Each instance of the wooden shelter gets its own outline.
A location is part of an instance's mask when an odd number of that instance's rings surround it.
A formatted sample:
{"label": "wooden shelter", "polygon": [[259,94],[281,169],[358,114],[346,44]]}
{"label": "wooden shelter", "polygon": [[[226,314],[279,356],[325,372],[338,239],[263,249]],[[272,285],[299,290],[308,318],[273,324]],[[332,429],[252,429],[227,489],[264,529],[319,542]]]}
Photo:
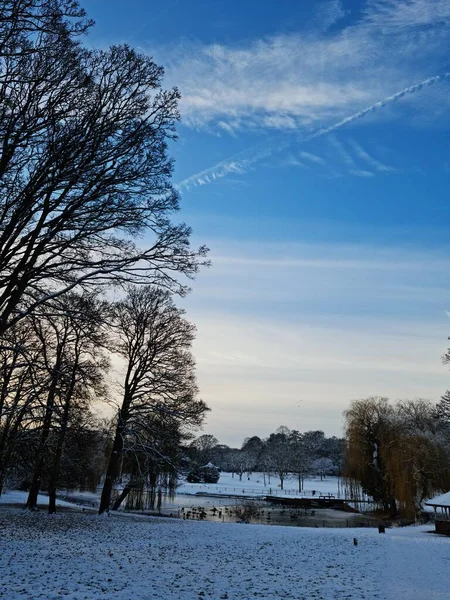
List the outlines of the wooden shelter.
{"label": "wooden shelter", "polygon": [[450,492],[447,492],[428,501],[425,505],[433,507],[434,511],[435,519],[435,527],[436,533],[442,533],[440,534],[450,535]]}

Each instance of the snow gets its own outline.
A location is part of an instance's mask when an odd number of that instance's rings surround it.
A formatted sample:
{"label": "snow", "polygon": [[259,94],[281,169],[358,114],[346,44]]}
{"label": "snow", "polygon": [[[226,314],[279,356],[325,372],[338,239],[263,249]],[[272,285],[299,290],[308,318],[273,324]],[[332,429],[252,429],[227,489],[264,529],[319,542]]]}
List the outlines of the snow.
{"label": "snow", "polygon": [[431,499],[426,502],[427,505],[441,507],[443,506],[450,507],[450,492],[446,493],[438,496]]}
{"label": "snow", "polygon": [[[0,505],[21,505],[25,507],[27,500],[28,496],[28,492],[21,491],[15,490],[3,492],[0,498]],[[48,496],[40,494],[39,493],[37,501],[38,506],[48,506]],[[61,500],[57,499],[56,502],[57,507],[74,508],[74,504]]]}
{"label": "snow", "polygon": [[377,529],[319,529],[202,522],[119,515],[99,516],[91,512],[65,512],[49,516],[43,511],[33,512],[2,506],[0,510],[0,597],[9,600],[149,600],[153,598],[168,600],[220,599],[239,600],[279,598],[301,600],[429,600],[449,598],[450,577],[448,573],[449,539],[427,533],[430,527],[422,527],[387,530],[386,534],[378,534]]}
{"label": "snow", "polygon": [[298,491],[298,482],[296,478],[286,478],[284,482],[284,490],[281,489],[279,477],[273,476],[270,477],[270,484],[267,475],[265,486],[264,483],[264,477],[262,473],[253,473],[249,476],[244,474],[241,481],[238,475],[232,475],[231,473],[221,472],[219,482],[215,484],[191,484],[187,482],[182,482],[179,488],[177,488],[177,493],[184,494],[194,494],[198,492],[214,494],[229,494],[246,495],[250,496],[255,495],[261,495],[303,497],[301,496],[311,497],[314,490],[316,496],[332,494],[337,498],[343,494],[339,487],[339,479],[336,477],[327,477],[321,481],[320,477],[309,478],[304,481],[304,489],[300,494]]}

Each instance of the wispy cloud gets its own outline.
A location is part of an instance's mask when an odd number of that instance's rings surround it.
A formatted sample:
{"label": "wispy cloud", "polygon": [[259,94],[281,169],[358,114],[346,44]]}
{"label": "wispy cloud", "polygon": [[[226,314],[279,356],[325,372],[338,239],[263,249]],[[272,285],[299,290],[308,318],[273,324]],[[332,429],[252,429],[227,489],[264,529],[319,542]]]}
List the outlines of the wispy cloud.
{"label": "wispy cloud", "polygon": [[213,166],[190,176],[177,184],[177,188],[181,190],[206,185],[231,174],[243,174],[249,171],[253,165],[263,159],[268,157],[282,149],[287,147],[287,142],[281,142],[277,145],[273,143],[256,145],[220,162]]}
{"label": "wispy cloud", "polygon": [[356,166],[353,158],[345,148],[343,144],[332,134],[329,139],[330,143],[337,152],[340,158],[345,164],[348,168],[353,168]]}
{"label": "wispy cloud", "polygon": [[371,178],[369,177],[374,177],[374,173],[373,172],[362,169],[350,169],[349,172],[352,175],[359,177],[366,177]]}
{"label": "wispy cloud", "polygon": [[[243,173],[260,160],[289,147],[293,140],[281,140],[278,144],[267,142],[263,145],[258,145],[241,152],[185,179],[177,184],[179,189],[188,189],[192,186],[204,185],[225,176],[229,173]],[[425,88],[446,80],[450,79],[450,71],[440,75],[428,78],[420,82],[408,87],[348,116],[327,127],[322,128],[304,137],[301,141],[305,143],[332,133],[345,126],[362,119],[410,95],[416,94]],[[373,175],[369,171],[359,170],[359,175],[366,176]],[[354,175],[358,174],[358,169],[354,169]],[[349,166],[353,159],[349,156]]]}
{"label": "wispy cloud", "polygon": [[450,79],[450,72],[446,72],[439,75],[427,78],[420,82],[405,88],[404,89],[389,96],[380,101],[374,103],[368,107],[349,116],[328,127],[321,129],[307,138],[309,140],[314,139],[330,133],[346,125],[363,118],[370,114],[380,110],[381,109],[406,97],[414,94],[434,84]]}
{"label": "wispy cloud", "polygon": [[299,167],[304,169],[308,169],[309,167],[305,163],[301,161],[295,156],[293,154],[289,154],[286,159],[285,158],[282,162],[283,166],[290,166]]}
{"label": "wispy cloud", "polygon": [[425,26],[437,25],[442,27],[446,25],[450,24],[450,3],[446,0],[409,0],[405,1],[391,0],[370,0],[365,11],[365,17],[367,23],[374,26],[384,33],[388,33],[397,32],[406,28],[421,28]]}
{"label": "wispy cloud", "polygon": [[[161,60],[167,67],[167,80],[179,86],[182,92],[181,106],[184,123],[194,127],[216,127],[219,123],[233,123],[233,130],[266,128],[289,131],[296,128],[311,128],[321,122],[330,122],[373,102],[378,98],[391,95],[396,89],[408,87],[412,81],[422,80],[431,69],[436,70],[447,63],[449,44],[445,25],[449,23],[450,5],[448,0],[369,0],[359,15],[354,11],[351,22],[343,20],[344,12],[340,1],[317,2],[316,17],[294,33],[274,35],[239,44],[203,44],[191,41],[160,49]],[[439,99],[448,105],[450,100]]]}
{"label": "wispy cloud", "polygon": [[331,1],[324,3],[318,5],[316,11],[317,27],[325,31],[342,19],[346,15],[346,11],[344,9],[340,0],[331,0]]}
{"label": "wispy cloud", "polygon": [[227,133],[233,136],[234,138],[237,135],[232,125],[229,123],[222,121],[218,121],[217,125]]}
{"label": "wispy cloud", "polygon": [[319,165],[325,165],[325,160],[322,158],[309,152],[303,151],[300,152],[300,157],[306,160]]}
{"label": "wispy cloud", "polygon": [[377,171],[382,172],[391,172],[396,170],[392,167],[386,165],[372,156],[365,150],[354,140],[350,138],[349,142],[353,148],[354,151],[359,158],[367,163],[371,167]]}

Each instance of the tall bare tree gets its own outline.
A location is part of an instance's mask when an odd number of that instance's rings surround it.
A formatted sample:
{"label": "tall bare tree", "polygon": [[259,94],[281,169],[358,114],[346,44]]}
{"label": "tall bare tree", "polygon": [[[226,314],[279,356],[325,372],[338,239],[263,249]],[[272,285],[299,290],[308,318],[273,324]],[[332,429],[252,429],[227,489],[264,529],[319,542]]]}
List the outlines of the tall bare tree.
{"label": "tall bare tree", "polygon": [[[102,384],[103,374],[108,369],[108,362],[102,352],[106,342],[103,326],[103,305],[91,297],[80,297],[73,293],[64,297],[64,307],[58,306],[61,302],[58,298],[53,301],[54,314],[49,314],[48,310],[39,315],[34,315],[30,319],[33,324],[35,335],[40,342],[43,362],[43,370],[47,375],[47,391],[43,409],[42,422],[38,425],[40,432],[27,507],[33,509],[36,505],[45,463],[49,466],[50,475],[49,484],[49,512],[55,512],[56,489],[59,473],[61,457],[70,416],[75,400],[88,406],[89,390],[98,391]],[[50,441],[54,442],[53,453],[49,452]],[[50,434],[56,429],[56,436]]]}
{"label": "tall bare tree", "polygon": [[[172,162],[167,155],[167,140],[175,138],[179,94],[177,89],[164,90],[160,87],[164,70],[147,57],[126,46],[116,46],[104,51],[87,50],[80,45],[78,35],[90,26],[77,2],[69,0],[15,0],[0,3],[0,48],[3,54],[0,64],[0,335],[16,322],[57,296],[96,285],[114,282],[157,283],[183,293],[188,288],[177,281],[177,272],[192,278],[203,259],[206,249],[192,250],[189,244],[190,229],[184,224],[173,224],[168,217],[178,209],[178,194],[171,184]],[[145,235],[148,246],[141,249],[135,242]]]}
{"label": "tall bare tree", "polygon": [[271,471],[277,474],[280,480],[280,486],[283,491],[284,487],[284,481],[286,477],[291,470],[292,464],[289,437],[291,432],[286,426],[280,426],[275,433],[272,433],[266,441],[265,446],[265,454],[267,462],[270,467]]}
{"label": "tall bare tree", "polygon": [[27,439],[27,431],[35,425],[40,420],[42,412],[41,408],[48,381],[42,372],[42,351],[41,346],[34,334],[33,326],[28,320],[24,320],[9,329],[0,348],[0,493],[1,495],[6,476],[10,469],[12,460],[17,454],[18,447]]}
{"label": "tall bare tree", "polygon": [[[195,365],[191,350],[196,328],[184,318],[184,312],[175,306],[169,292],[152,286],[130,287],[127,297],[114,306],[113,319],[117,341],[116,350],[125,362],[122,402],[118,410],[116,431],[101,498],[99,513],[106,511],[110,508],[113,485],[119,474],[121,461],[128,444],[134,446],[139,438],[149,439],[154,422],[166,418],[184,428],[200,426],[208,406],[196,397],[198,392],[195,379]],[[158,450],[146,444],[146,450],[151,453]]]}

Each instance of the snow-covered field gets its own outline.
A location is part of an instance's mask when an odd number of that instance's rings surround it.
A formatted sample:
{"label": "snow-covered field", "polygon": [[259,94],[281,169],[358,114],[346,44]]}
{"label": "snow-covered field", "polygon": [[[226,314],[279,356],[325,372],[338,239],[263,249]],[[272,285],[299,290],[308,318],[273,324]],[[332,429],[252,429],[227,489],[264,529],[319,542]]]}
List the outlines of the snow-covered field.
{"label": "snow-covered field", "polygon": [[238,476],[230,473],[222,472],[219,480],[217,484],[190,484],[184,481],[176,491],[183,494],[202,492],[225,494],[258,495],[303,496],[311,497],[314,491],[317,496],[324,494],[331,494],[337,497],[342,496],[343,492],[340,487],[339,479],[336,477],[327,477],[321,481],[320,477],[309,478],[304,481],[304,489],[300,494],[298,491],[298,480],[291,478],[285,478],[283,491],[280,486],[280,481],[278,477],[274,476],[264,478],[263,473],[252,473],[251,475],[243,474],[241,481]]}
{"label": "snow-covered field", "polygon": [[[431,527],[394,529],[378,535],[377,530],[292,528],[237,524],[222,524],[118,515],[100,517],[91,512],[66,512],[51,516],[42,511],[33,513],[3,506],[0,511],[0,597],[9,600],[148,600],[152,598],[163,600],[225,599],[234,600],[266,599],[327,600],[349,599],[408,600],[449,599],[450,577],[449,573],[450,539],[426,533]],[[356,547],[353,542],[354,536],[359,541]]]}

